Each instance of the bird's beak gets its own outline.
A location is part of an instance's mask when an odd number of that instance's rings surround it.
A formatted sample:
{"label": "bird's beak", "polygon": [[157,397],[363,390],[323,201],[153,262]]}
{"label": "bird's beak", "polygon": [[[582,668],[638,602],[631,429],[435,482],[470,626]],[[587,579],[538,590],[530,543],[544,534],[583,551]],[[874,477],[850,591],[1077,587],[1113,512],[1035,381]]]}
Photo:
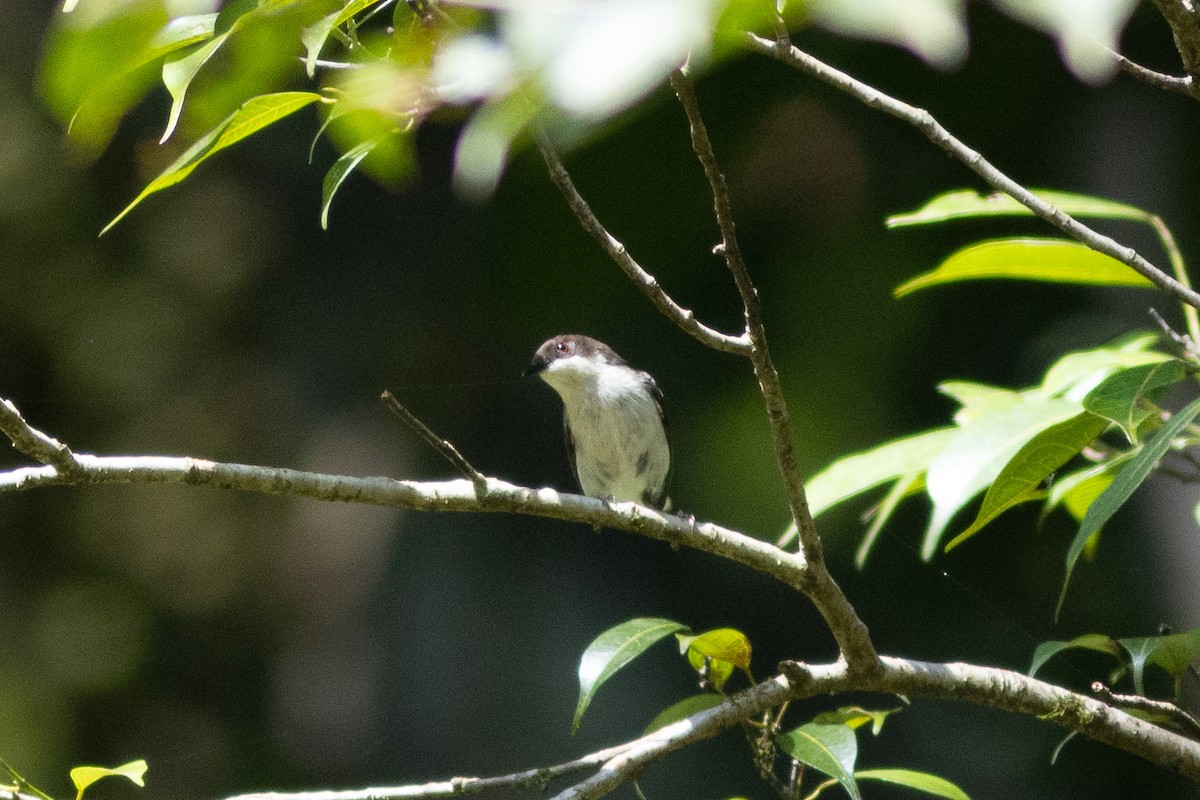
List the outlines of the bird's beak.
{"label": "bird's beak", "polygon": [[523,376],[530,376],[539,374],[547,368],[548,362],[544,357],[539,354],[535,354],[530,364],[523,372]]}

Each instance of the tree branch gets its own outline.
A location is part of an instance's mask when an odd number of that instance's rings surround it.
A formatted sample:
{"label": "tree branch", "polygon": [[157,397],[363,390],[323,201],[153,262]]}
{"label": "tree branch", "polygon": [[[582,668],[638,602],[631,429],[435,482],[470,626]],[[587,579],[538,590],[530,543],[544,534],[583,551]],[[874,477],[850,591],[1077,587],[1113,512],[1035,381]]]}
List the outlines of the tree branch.
{"label": "tree branch", "polygon": [[469,777],[457,777],[444,781],[395,787],[379,787],[351,790],[329,790],[288,793],[278,792],[253,793],[234,796],[226,800],[396,800],[414,798],[441,798],[471,795],[494,790],[510,791],[524,789],[536,789],[545,791],[550,782],[565,776],[598,768],[632,746],[627,743],[593,753],[572,761],[553,766],[532,769],[501,776],[483,778]]}
{"label": "tree branch", "polygon": [[13,403],[6,399],[0,398],[0,431],[8,437],[14,448],[44,464],[51,465],[64,473],[70,474],[75,468],[75,456],[66,445],[34,428],[25,421]]}
{"label": "tree branch", "polygon": [[[980,176],[988,185],[1013,197],[1045,221],[1094,250],[1109,256],[1129,266],[1165,292],[1190,306],[1200,308],[1200,294],[1182,284],[1144,258],[1132,248],[1125,246],[1081,223],[1040,198],[996,168],[980,154],[955,137],[927,111],[910,105],[888,95],[838,70],[796,47],[786,40],[771,41],[750,32],[746,37],[751,49],[797,68],[854,97],[869,107],[885,112],[917,128],[932,142]],[[1169,0],[1155,0],[1161,6]]]}
{"label": "tree branch", "polygon": [[1158,72],[1136,63],[1119,53],[1113,52],[1118,65],[1122,70],[1144,82],[1163,90],[1192,95],[1194,83],[1190,76],[1181,77]]}
{"label": "tree branch", "polygon": [[1155,5],[1168,24],[1172,31],[1177,50],[1180,54],[1184,68],[1190,79],[1193,88],[1192,93],[1196,97],[1196,86],[1200,79],[1200,12],[1192,0],[1154,0]]}
{"label": "tree branch", "polygon": [[772,429],[778,466],[783,478],[791,514],[799,532],[800,549],[809,565],[810,586],[808,592],[837,639],[844,657],[856,668],[871,669],[878,659],[866,627],[826,568],[822,544],[809,508],[796,457],[787,404],[777,370],[770,355],[760,299],[741,253],[732,213],[732,204],[726,181],[718,165],[686,65],[671,76],[671,83],[688,118],[692,145],[707,178],[714,201],[714,214],[723,239],[714,251],[723,256],[743,303],[747,331],[751,344],[749,355]]}
{"label": "tree branch", "polygon": [[[515,513],[559,519],[626,531],[722,556],[765,573],[802,592],[806,592],[808,567],[802,554],[786,552],[768,543],[712,523],[700,523],[629,502],[608,502],[546,488],[532,489],[486,476],[482,493],[469,480],[431,481],[408,481],[379,477],[358,477],[307,472],[292,469],[216,462],[190,457],[144,456],[104,456],[71,453],[72,465],[68,471],[53,465],[19,468],[0,473],[0,492],[27,490],[40,487],[72,485],[172,483],[209,486],[265,494],[294,496],[326,501],[353,502],[426,511]],[[0,429],[30,428],[10,402],[0,403]]]}
{"label": "tree branch", "polygon": [[486,477],[471,464],[451,442],[440,437],[404,406],[399,401],[390,391],[384,391],[380,398],[388,408],[399,417],[468,479],[472,482],[477,492],[486,492],[487,488]]}
{"label": "tree branch", "polygon": [[1091,683],[1092,692],[1103,702],[1124,709],[1133,709],[1168,720],[1175,728],[1193,740],[1200,740],[1200,722],[1180,707],[1170,702],[1156,700],[1138,695],[1120,694],[1114,693],[1100,681]]}
{"label": "tree branch", "polygon": [[605,251],[656,306],[660,312],[684,331],[708,347],[731,354],[748,355],[751,346],[748,334],[730,335],[706,326],[695,318],[694,312],[681,306],[663,290],[655,277],[648,272],[629,254],[624,245],[607,231],[578,191],[557,153],[543,133],[539,132],[536,137],[537,144],[553,181],[564,195],[568,205],[588,233],[592,235]]}

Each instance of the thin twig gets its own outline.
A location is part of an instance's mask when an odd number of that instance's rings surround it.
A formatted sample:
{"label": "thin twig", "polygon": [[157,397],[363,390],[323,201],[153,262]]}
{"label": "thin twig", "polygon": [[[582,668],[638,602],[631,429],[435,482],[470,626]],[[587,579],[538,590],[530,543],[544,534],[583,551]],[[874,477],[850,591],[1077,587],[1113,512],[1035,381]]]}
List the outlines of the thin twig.
{"label": "thin twig", "polygon": [[1175,76],[1155,71],[1134,62],[1123,55],[1114,51],[1113,55],[1121,69],[1132,76],[1160,89],[1190,95],[1192,94],[1192,81],[1190,77],[1184,76]]}
{"label": "thin twig", "polygon": [[695,318],[694,312],[681,306],[663,290],[656,278],[644,269],[627,251],[624,245],[607,231],[578,191],[555,149],[543,133],[539,131],[536,137],[537,144],[554,183],[559,187],[572,211],[584,227],[626,274],[649,298],[662,314],[684,331],[709,347],[727,353],[747,355],[750,349],[750,341],[746,334],[730,335],[706,326]]}
{"label": "thin twig", "polygon": [[488,491],[487,478],[472,465],[457,449],[451,442],[438,436],[397,400],[390,391],[383,391],[381,399],[387,407],[407,424],[448,461],[459,470],[462,475],[471,481],[477,492],[482,495]]}
{"label": "thin twig", "polygon": [[75,456],[65,444],[34,428],[26,422],[14,404],[9,400],[0,398],[0,431],[9,438],[14,448],[44,464],[54,467],[64,474],[69,475],[74,473],[77,468]]}
{"label": "thin twig", "polygon": [[1200,354],[1190,336],[1178,333],[1171,327],[1155,308],[1148,308],[1148,313],[1167,337],[1173,341],[1181,350],[1185,358],[1194,363],[1200,361]]}
{"label": "thin twig", "polygon": [[551,781],[577,773],[594,770],[631,747],[631,742],[592,753],[578,759],[557,765],[527,770],[506,775],[482,778],[474,777],[457,777],[443,781],[392,787],[380,787],[352,790],[330,790],[287,793],[281,792],[254,793],[239,795],[226,800],[396,800],[414,798],[430,799],[471,795],[489,791],[509,791],[525,789],[546,790]]}
{"label": "thin twig", "polygon": [[1152,0],[1171,29],[1176,47],[1181,57],[1185,71],[1193,80],[1193,89],[1197,88],[1194,81],[1200,80],[1200,16],[1193,0]]}
{"label": "thin twig", "polygon": [[[1161,217],[1156,214],[1152,214],[1148,218],[1149,223],[1155,230],[1160,239],[1176,277],[1179,282],[1188,289],[1192,288],[1182,253],[1169,228]],[[1194,306],[1183,304],[1182,308],[1188,335],[1193,343],[1200,342],[1200,314]]]}
{"label": "thin twig", "polygon": [[851,95],[869,107],[885,112],[917,128],[932,142],[976,173],[990,186],[1009,195],[1027,207],[1037,216],[1096,251],[1109,256],[1131,267],[1165,292],[1185,303],[1200,308],[1200,295],[1145,259],[1132,248],[1125,246],[1081,223],[1031,192],[996,168],[980,154],[955,137],[927,111],[910,105],[888,95],[842,72],[794,46],[787,40],[773,41],[748,32],[747,39],[751,49],[802,70],[828,84]]}
{"label": "thin twig", "polygon": [[715,216],[723,239],[716,250],[725,260],[743,303],[747,331],[751,342],[750,357],[773,433],[778,466],[783,478],[792,517],[799,531],[800,549],[809,565],[812,584],[807,592],[829,625],[844,655],[855,668],[872,669],[877,657],[866,627],[825,567],[822,544],[809,508],[796,457],[787,404],[777,370],[770,355],[760,299],[738,245],[729,191],[716,159],[686,65],[671,76],[671,83],[688,118],[693,148],[703,168],[713,196]]}
{"label": "thin twig", "polygon": [[1190,738],[1200,740],[1200,721],[1173,703],[1151,699],[1138,695],[1118,694],[1113,692],[1101,682],[1097,681],[1091,684],[1091,691],[1105,703],[1125,709],[1132,709],[1164,717],[1170,721],[1177,729]]}

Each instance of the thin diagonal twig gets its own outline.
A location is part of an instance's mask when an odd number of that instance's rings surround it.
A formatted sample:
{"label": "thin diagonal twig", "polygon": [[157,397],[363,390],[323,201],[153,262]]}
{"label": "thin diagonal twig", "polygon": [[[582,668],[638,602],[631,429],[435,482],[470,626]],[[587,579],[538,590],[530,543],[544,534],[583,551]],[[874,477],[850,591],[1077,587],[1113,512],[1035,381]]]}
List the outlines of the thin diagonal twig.
{"label": "thin diagonal twig", "polygon": [[1155,71],[1132,61],[1123,55],[1114,51],[1113,55],[1122,70],[1144,82],[1161,89],[1188,95],[1193,95],[1193,83],[1191,78],[1187,76],[1175,76]]}
{"label": "thin diagonal twig", "polygon": [[481,496],[487,492],[487,478],[472,465],[457,449],[452,443],[444,439],[431,430],[395,398],[391,391],[384,391],[380,398],[388,408],[399,417],[454,466],[472,483],[477,493]]}
{"label": "thin diagonal twig", "polygon": [[8,437],[14,448],[44,464],[55,467],[62,474],[71,475],[77,472],[78,468],[75,456],[67,445],[29,425],[11,401],[0,398],[0,431]]}
{"label": "thin diagonal twig", "polygon": [[656,278],[642,267],[627,251],[624,245],[608,232],[582,197],[554,148],[543,133],[539,132],[536,137],[538,147],[547,166],[551,178],[563,194],[569,207],[584,227],[626,274],[649,298],[662,314],[684,331],[705,345],[719,351],[746,356],[751,348],[747,334],[730,335],[706,326],[695,318],[694,312],[680,305],[663,290]]}
{"label": "thin diagonal twig", "polygon": [[722,239],[716,250],[724,259],[732,275],[743,304],[747,331],[751,344],[749,355],[772,428],[778,465],[784,481],[791,514],[799,531],[800,550],[810,566],[807,593],[822,614],[835,637],[844,656],[853,668],[873,669],[879,659],[865,626],[825,566],[821,541],[808,505],[797,461],[787,404],[777,370],[770,355],[760,299],[738,246],[730,195],[705,126],[692,81],[685,66],[672,75],[671,82],[688,119],[693,148],[703,168],[713,196],[714,212]]}
{"label": "thin diagonal twig", "polygon": [[773,41],[748,32],[747,40],[751,49],[797,68],[854,97],[870,107],[887,113],[917,128],[932,142],[980,176],[988,185],[1011,196],[1031,210],[1035,215],[1094,250],[1109,256],[1129,266],[1166,293],[1191,306],[1200,308],[1200,294],[1184,285],[1147,260],[1131,247],[1125,246],[1083,224],[1034,194],[1009,177],[948,131],[926,110],[912,106],[844,73],[796,47],[785,39]]}
{"label": "thin diagonal twig", "polygon": [[1091,691],[1104,702],[1123,709],[1132,709],[1160,716],[1169,720],[1182,733],[1192,739],[1200,740],[1200,721],[1173,703],[1151,699],[1140,695],[1116,694],[1101,682],[1097,681],[1091,684]]}

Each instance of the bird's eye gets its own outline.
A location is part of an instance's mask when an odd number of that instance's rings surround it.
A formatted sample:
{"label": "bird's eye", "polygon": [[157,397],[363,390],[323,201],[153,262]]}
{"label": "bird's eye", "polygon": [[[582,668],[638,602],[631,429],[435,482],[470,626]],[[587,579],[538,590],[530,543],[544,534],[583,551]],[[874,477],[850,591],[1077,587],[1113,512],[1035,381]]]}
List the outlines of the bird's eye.
{"label": "bird's eye", "polygon": [[555,348],[557,352],[563,354],[567,354],[571,352],[572,348],[571,343],[564,341],[556,342]]}

